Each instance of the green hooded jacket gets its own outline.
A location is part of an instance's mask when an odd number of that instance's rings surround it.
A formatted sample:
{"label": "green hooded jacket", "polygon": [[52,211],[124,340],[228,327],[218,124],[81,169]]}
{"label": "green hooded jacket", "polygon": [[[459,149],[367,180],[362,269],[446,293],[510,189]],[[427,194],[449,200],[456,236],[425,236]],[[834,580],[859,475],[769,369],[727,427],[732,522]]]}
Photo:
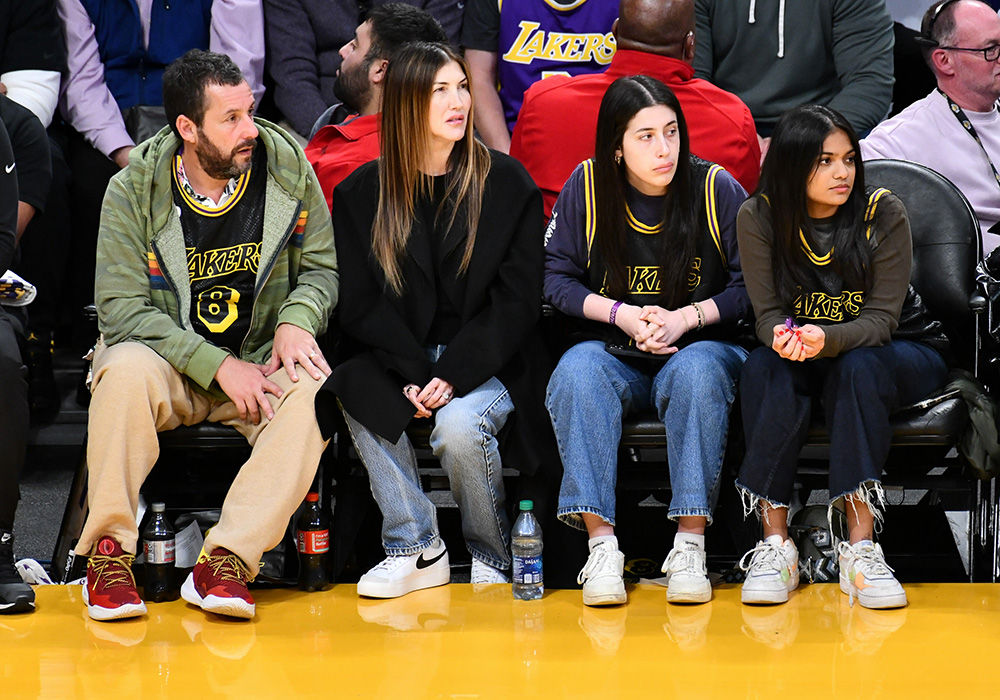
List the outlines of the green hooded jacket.
{"label": "green hooded jacket", "polygon": [[[174,204],[171,184],[173,159],[182,143],[167,127],[131,151],[128,166],[111,179],[104,201],[98,238],[95,294],[100,330],[107,346],[126,341],[141,342],[157,352],[208,394],[220,399],[227,398],[213,378],[229,352],[214,345],[193,330],[190,322],[191,298],[187,256],[178,207]],[[276,327],[281,323],[290,323],[317,335],[323,332],[338,298],[339,280],[331,219],[318,180],[300,148],[285,131],[263,119],[256,119],[260,142],[266,150],[268,175],[266,184],[263,234],[250,329],[240,348],[239,359],[262,364],[269,359]]]}

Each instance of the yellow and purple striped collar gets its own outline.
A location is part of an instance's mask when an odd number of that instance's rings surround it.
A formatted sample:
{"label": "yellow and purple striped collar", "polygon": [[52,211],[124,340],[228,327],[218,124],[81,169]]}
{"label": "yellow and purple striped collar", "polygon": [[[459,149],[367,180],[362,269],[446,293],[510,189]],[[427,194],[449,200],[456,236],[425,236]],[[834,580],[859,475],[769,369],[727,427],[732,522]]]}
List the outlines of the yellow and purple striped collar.
{"label": "yellow and purple striped collar", "polygon": [[225,187],[218,203],[213,202],[210,198],[196,192],[191,185],[186,175],[182,158],[182,151],[179,151],[175,157],[175,166],[173,174],[182,198],[189,207],[198,214],[209,217],[217,217],[228,213],[238,202],[247,188],[250,178],[250,168],[238,178],[232,178]]}

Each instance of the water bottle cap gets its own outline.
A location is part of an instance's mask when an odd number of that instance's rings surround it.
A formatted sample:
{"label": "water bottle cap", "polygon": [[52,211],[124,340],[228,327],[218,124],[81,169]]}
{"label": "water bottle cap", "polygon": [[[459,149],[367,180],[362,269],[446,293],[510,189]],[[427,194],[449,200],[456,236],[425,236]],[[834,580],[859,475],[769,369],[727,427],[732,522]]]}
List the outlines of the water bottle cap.
{"label": "water bottle cap", "polygon": [[307,502],[319,502],[319,497],[318,493],[311,492],[307,494],[306,499]]}
{"label": "water bottle cap", "polygon": [[519,507],[520,511],[531,511],[533,508],[533,500],[520,500]]}
{"label": "water bottle cap", "polygon": [[165,504],[161,502],[156,502],[151,505],[152,512],[157,513],[161,513],[165,512]]}

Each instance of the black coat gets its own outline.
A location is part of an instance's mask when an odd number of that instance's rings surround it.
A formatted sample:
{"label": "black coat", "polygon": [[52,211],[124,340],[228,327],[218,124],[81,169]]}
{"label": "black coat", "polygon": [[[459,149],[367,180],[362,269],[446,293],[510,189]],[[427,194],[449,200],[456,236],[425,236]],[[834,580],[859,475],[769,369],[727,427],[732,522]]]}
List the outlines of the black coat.
{"label": "black coat", "polygon": [[[413,224],[401,268],[404,290],[400,297],[388,291],[382,271],[371,251],[371,235],[379,194],[377,161],[363,165],[334,190],[332,210],[340,273],[339,326],[341,334],[337,365],[316,398],[317,416],[325,437],[336,431],[338,397],[350,416],[384,438],[396,442],[414,416],[415,409],[401,391],[409,382],[423,387],[434,376],[450,382],[460,397],[495,375],[508,390],[516,408],[501,437],[519,446],[509,466],[532,474],[540,458],[534,446],[551,434],[544,406],[544,392],[550,368],[536,328],[541,306],[544,225],[541,194],[519,162],[499,152],[491,152],[492,164],[485,185],[479,229],[469,268],[463,277],[457,275],[467,237],[454,229],[445,239],[440,283],[435,285],[433,260],[427,229],[419,218]],[[424,349],[438,306],[437,293],[446,293],[461,317],[461,327],[436,363],[429,362]],[[463,226],[460,212],[454,227]]]}

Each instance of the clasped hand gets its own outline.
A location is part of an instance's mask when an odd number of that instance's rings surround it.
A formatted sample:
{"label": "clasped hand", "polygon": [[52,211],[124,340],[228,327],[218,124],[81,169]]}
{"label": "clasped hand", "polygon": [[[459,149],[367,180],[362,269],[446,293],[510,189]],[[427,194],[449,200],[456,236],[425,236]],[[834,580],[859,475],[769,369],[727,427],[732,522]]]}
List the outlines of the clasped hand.
{"label": "clasped hand", "polygon": [[785,324],[774,326],[773,331],[772,347],[781,357],[794,361],[803,361],[816,357],[822,350],[825,345],[825,332],[821,327],[813,324],[806,324],[800,327],[794,326],[790,328]]}
{"label": "clasped hand", "polygon": [[432,415],[431,411],[449,403],[454,395],[454,387],[445,380],[435,377],[422,388],[415,384],[408,385],[403,389],[403,393],[416,409],[414,417],[419,418],[427,418]]}
{"label": "clasped hand", "polygon": [[677,352],[678,348],[674,344],[689,328],[680,310],[668,310],[654,305],[639,307],[624,304],[617,313],[616,324],[634,340],[638,349],[653,354],[671,354]]}

